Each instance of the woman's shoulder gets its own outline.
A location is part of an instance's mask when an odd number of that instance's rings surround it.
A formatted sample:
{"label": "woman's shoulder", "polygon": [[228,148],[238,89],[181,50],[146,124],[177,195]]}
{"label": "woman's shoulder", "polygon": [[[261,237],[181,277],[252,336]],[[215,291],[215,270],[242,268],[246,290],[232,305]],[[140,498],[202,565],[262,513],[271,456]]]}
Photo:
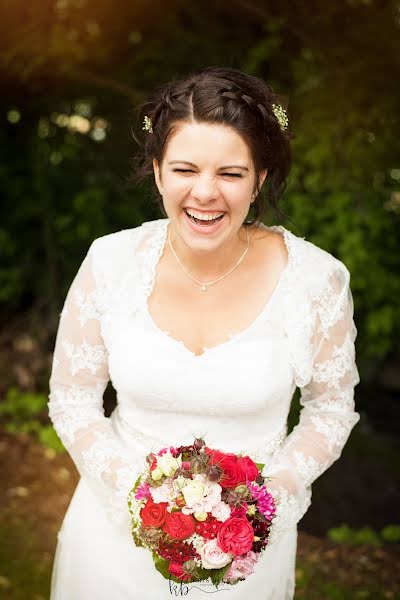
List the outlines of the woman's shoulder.
{"label": "woman's shoulder", "polygon": [[127,252],[132,256],[131,253],[144,239],[157,237],[157,232],[161,233],[166,223],[166,219],[159,219],[155,220],[147,221],[141,224],[131,228],[124,229],[95,238],[90,247],[90,252],[100,256],[104,255],[116,257]]}
{"label": "woman's shoulder", "polygon": [[276,226],[271,229],[282,232],[288,254],[288,270],[296,282],[300,285],[314,288],[323,287],[329,282],[336,281],[340,287],[349,282],[350,276],[349,272],[345,264],[331,253],[305,238],[299,236],[282,226]]}

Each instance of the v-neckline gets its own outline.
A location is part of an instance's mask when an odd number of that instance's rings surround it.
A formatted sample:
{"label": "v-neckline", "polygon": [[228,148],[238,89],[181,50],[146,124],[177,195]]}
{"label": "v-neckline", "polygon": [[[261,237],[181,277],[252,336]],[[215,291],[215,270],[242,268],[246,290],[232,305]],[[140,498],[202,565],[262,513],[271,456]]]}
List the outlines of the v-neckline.
{"label": "v-neckline", "polygon": [[258,314],[248,326],[236,333],[230,335],[225,341],[210,347],[203,346],[203,351],[197,354],[187,347],[183,341],[172,336],[170,332],[162,329],[154,320],[149,310],[148,301],[155,284],[157,266],[163,254],[167,237],[169,219],[163,219],[162,227],[158,241],[158,245],[154,254],[154,260],[150,267],[149,282],[146,288],[144,303],[144,308],[149,322],[156,333],[161,336],[169,340],[182,350],[186,354],[194,359],[199,360],[218,350],[227,346],[243,337],[259,323],[269,309],[283,284],[292,262],[291,250],[289,240],[290,232],[284,227],[280,225],[272,226],[267,226],[261,222],[260,227],[269,231],[279,231],[282,235],[287,251],[287,262],[284,268],[281,272],[274,288]]}

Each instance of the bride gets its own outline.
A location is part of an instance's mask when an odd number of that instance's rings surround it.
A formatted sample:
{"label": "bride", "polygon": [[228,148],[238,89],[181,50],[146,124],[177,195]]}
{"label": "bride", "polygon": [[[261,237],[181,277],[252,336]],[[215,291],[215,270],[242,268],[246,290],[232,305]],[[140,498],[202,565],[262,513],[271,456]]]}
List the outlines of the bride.
{"label": "bride", "polygon": [[[291,160],[287,114],[281,100],[264,81],[231,68],[212,67],[157,88],[142,108],[144,143],[136,177],[154,177],[164,218],[94,239],[69,290],[60,318],[50,381],[49,412],[55,428],[76,465],[81,476],[58,536],[51,591],[51,600],[162,600],[183,594],[195,600],[211,592],[236,600],[247,598],[262,600],[289,600],[294,598],[297,524],[311,504],[311,485],[338,457],[360,415],[355,411],[353,393],[358,377],[354,354],[355,329],[348,269],[333,256],[281,226],[267,227],[261,222],[266,210],[276,207],[285,186]],[[192,443],[195,436],[203,436],[209,446],[232,452],[244,452],[263,464],[277,508],[269,543],[253,574],[234,586],[212,587],[210,582],[173,586],[154,569],[150,552],[135,546],[131,537],[127,496],[151,449]],[[301,390],[300,422],[287,436],[287,420],[295,387]],[[117,392],[117,406],[109,419],[104,416],[102,398],[109,380]]]}

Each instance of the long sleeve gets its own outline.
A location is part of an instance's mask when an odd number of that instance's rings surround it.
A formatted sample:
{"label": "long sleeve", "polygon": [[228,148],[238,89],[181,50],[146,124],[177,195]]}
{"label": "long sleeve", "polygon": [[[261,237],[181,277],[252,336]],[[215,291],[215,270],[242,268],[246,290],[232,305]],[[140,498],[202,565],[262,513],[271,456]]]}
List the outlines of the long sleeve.
{"label": "long sleeve", "polygon": [[[359,381],[355,358],[354,342],[356,337],[356,329],[353,319],[353,302],[349,284],[349,274],[345,266],[336,260],[325,282],[309,299],[308,334],[303,339],[305,356],[310,358],[310,377],[307,383],[301,387],[301,409],[299,422],[275,454],[271,463],[265,467],[264,474],[271,477],[270,489],[275,497],[278,508],[273,530],[277,533],[293,526],[303,517],[311,502],[311,484],[338,459],[353,427],[361,417],[355,410],[354,399],[354,387]],[[296,320],[296,314],[291,317]]]}
{"label": "long sleeve", "polygon": [[103,394],[109,380],[108,363],[108,354],[101,333],[98,288],[93,270],[93,243],[78,272],[68,292],[61,315],[56,340],[51,375],[49,384],[50,390],[48,406],[49,414],[55,429],[74,462],[81,476],[90,487],[112,521],[117,525],[123,523],[127,514],[127,495],[136,478],[134,468],[125,449],[113,431],[111,420],[105,417],[103,409]]}

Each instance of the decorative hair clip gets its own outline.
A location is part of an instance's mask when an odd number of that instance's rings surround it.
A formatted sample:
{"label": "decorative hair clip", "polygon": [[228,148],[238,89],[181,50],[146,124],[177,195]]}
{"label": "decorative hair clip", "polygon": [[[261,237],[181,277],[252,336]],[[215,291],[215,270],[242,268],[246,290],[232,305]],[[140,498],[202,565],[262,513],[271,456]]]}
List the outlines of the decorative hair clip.
{"label": "decorative hair clip", "polygon": [[272,104],[272,109],[275,115],[282,130],[285,130],[288,126],[289,123],[287,115],[285,109],[280,105]]}
{"label": "decorative hair clip", "polygon": [[150,133],[153,133],[152,122],[151,118],[146,115],[144,118],[143,122],[144,126],[143,125],[142,129]]}

